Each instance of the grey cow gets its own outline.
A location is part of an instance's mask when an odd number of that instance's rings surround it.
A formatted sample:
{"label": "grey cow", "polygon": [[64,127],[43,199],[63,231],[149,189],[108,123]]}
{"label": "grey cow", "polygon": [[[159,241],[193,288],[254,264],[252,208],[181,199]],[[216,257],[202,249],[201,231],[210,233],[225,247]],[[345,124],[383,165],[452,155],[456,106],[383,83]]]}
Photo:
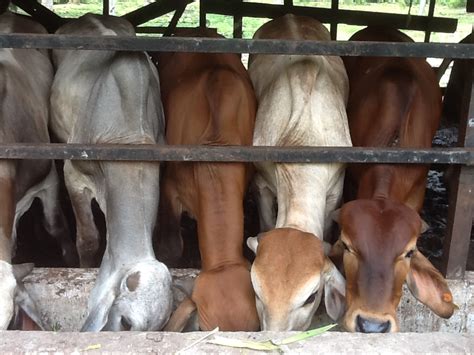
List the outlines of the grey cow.
{"label": "grey cow", "polygon": [[[89,301],[89,314],[82,331],[119,330],[160,330],[168,320],[172,308],[171,277],[169,271],[165,265],[156,260],[152,247],[152,232],[154,228],[159,198],[159,164],[147,162],[112,162],[66,161],[64,168],[65,180],[74,210],[77,227],[77,243],[81,266],[95,266],[99,244],[99,237],[91,209],[91,200],[95,198],[105,215],[107,230],[107,244],[96,283],[91,293]],[[54,79],[51,98],[52,128],[61,141],[72,143],[99,143],[148,144],[163,143],[164,123],[158,75],[145,52],[84,51],[76,50],[53,50],[53,60],[57,70]],[[122,19],[88,14],[61,27],[56,33],[74,35],[107,35],[134,36],[135,32],[131,24]]]}

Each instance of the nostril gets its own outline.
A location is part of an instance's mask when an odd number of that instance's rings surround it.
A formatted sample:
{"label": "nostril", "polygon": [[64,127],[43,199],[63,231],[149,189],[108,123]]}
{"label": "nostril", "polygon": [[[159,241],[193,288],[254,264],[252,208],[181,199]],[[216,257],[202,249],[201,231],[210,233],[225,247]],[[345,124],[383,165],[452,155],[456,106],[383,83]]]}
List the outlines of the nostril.
{"label": "nostril", "polygon": [[373,320],[364,318],[358,315],[356,318],[356,331],[358,332],[369,333],[385,333],[389,332],[391,328],[391,324],[390,321],[381,322],[377,320]]}
{"label": "nostril", "polygon": [[122,329],[123,331],[127,331],[131,330],[131,325],[125,317],[121,317],[121,323]]}

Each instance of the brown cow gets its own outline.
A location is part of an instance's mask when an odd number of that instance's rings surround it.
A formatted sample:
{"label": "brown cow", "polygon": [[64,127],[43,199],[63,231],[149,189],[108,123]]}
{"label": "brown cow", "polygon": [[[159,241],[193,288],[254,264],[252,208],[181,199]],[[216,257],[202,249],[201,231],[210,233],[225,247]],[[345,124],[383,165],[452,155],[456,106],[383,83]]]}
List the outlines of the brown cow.
{"label": "brown cow", "polygon": [[[349,168],[348,177],[357,189],[356,200],[346,203],[341,209],[339,216],[341,234],[335,251],[344,252],[343,260],[346,277],[346,294],[347,308],[343,323],[348,330],[366,332],[393,332],[398,330],[396,311],[402,292],[402,285],[405,280],[414,296],[441,317],[450,317],[455,307],[452,301],[452,296],[443,277],[416,248],[416,241],[423,228],[423,222],[418,214],[423,203],[428,166],[375,164],[371,165],[355,165]],[[441,108],[441,93],[433,70],[424,59],[396,58],[353,57],[344,59],[350,82],[350,96],[347,110],[352,139],[354,146],[377,147],[407,147],[416,148],[429,147],[439,123]],[[410,38],[398,31],[379,28],[367,28],[355,34],[351,39],[359,41],[388,41],[411,42]]]}
{"label": "brown cow", "polygon": [[[165,167],[160,205],[162,209],[160,227],[166,238],[162,238],[160,249],[179,255],[182,251],[182,241],[179,229],[180,216],[184,210],[197,220],[197,230],[203,269],[196,281],[190,302],[184,303],[175,314],[173,323],[185,313],[179,324],[197,306],[200,329],[208,330],[218,326],[222,330],[256,330],[259,326],[255,305],[255,298],[250,279],[249,266],[243,255],[243,200],[249,179],[249,165],[240,163],[170,163]],[[164,53],[157,55],[166,123],[166,139],[169,144],[222,145],[251,145],[255,119],[256,103],[251,82],[238,56],[233,54]],[[214,32],[206,29],[191,29],[177,32],[179,36],[221,37]],[[171,243],[174,247],[166,248]]]}

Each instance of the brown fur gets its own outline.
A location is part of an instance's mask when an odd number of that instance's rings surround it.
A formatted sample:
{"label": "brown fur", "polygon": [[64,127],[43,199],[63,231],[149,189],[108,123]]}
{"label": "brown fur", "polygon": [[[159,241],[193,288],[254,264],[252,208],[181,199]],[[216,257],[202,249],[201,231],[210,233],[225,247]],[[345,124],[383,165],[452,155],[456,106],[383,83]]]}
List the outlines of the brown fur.
{"label": "brown fur", "polygon": [[[192,299],[196,303],[201,329],[209,330],[217,326],[223,330],[258,330],[258,320],[248,266],[243,256],[243,198],[248,185],[250,169],[249,165],[240,163],[170,163],[165,167],[160,205],[161,211],[161,250],[179,258],[182,251],[182,242],[179,233],[180,214],[185,211],[197,220],[198,237],[203,269],[195,284]],[[166,139],[169,144],[237,145],[251,145],[255,118],[256,102],[250,80],[237,55],[230,54],[163,53],[156,56],[161,80],[162,95],[167,126]],[[202,29],[179,31],[182,36],[220,37],[214,32]]]}
{"label": "brown fur", "polygon": [[[400,165],[375,164],[371,165],[354,165],[349,168],[348,177],[355,188],[356,200],[344,205],[340,214],[340,222],[342,229],[341,240],[348,248],[344,254],[344,264],[347,282],[345,326],[350,330],[355,330],[357,315],[381,322],[390,321],[392,332],[398,329],[395,312],[400,299],[402,285],[410,271],[410,258],[405,254],[415,247],[422,225],[418,213],[422,206],[428,167],[417,165]],[[414,58],[390,58],[353,57],[344,59],[350,82],[350,96],[347,110],[352,139],[354,146],[371,147],[431,147],[431,142],[439,123],[441,108],[441,93],[434,73],[425,60]],[[398,31],[379,28],[367,28],[355,34],[350,40],[367,41],[398,41],[407,42],[412,40]],[[431,307],[438,308],[426,296],[419,299]],[[446,284],[439,273],[438,282]]]}

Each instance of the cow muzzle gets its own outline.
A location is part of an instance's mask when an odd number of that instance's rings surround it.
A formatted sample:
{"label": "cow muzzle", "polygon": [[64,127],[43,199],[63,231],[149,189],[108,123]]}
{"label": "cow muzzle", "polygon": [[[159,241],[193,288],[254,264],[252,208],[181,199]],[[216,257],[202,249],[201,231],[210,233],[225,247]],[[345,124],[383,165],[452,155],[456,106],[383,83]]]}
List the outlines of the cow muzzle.
{"label": "cow muzzle", "polygon": [[348,330],[353,332],[370,333],[381,333],[398,332],[398,326],[396,321],[392,315],[388,314],[365,314],[365,312],[355,312],[352,317],[346,318],[345,325]]}

